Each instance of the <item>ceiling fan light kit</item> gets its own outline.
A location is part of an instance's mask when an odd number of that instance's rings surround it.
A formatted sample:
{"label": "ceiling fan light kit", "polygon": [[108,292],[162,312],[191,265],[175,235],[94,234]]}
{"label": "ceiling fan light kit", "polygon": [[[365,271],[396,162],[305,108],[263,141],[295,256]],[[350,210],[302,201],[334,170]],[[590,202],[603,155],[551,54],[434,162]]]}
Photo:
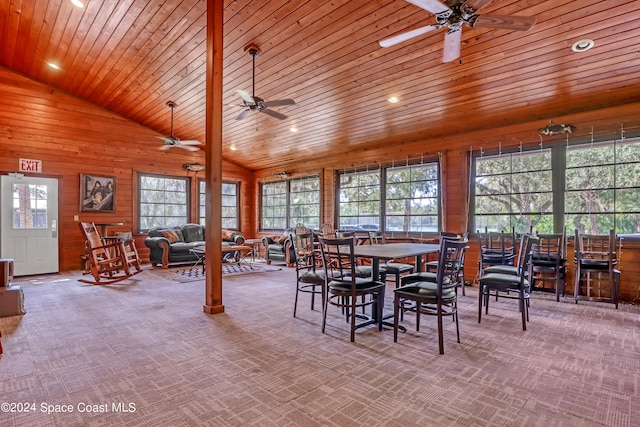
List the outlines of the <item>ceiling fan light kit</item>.
{"label": "ceiling fan light kit", "polygon": [[379,41],[379,45],[384,48],[393,46],[413,38],[444,27],[448,28],[445,36],[443,62],[450,62],[460,57],[461,34],[463,25],[470,27],[506,29],[508,30],[523,31],[529,30],[535,23],[536,19],[532,17],[492,15],[480,15],[476,12],[493,0],[447,0],[443,2],[436,0],[404,0],[435,15],[437,23],[408,31]]}
{"label": "ceiling fan light kit", "polygon": [[189,162],[191,163],[187,163],[183,164],[183,168],[187,171],[192,172],[199,172],[205,170],[205,165],[199,162]]}

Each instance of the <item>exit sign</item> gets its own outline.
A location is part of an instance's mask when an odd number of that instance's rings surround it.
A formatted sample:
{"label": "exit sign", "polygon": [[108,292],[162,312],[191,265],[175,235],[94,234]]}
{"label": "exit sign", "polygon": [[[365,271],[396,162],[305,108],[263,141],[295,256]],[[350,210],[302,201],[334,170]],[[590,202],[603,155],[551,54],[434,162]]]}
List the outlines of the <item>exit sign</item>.
{"label": "exit sign", "polygon": [[25,159],[21,158],[19,160],[19,172],[23,172],[42,173],[42,160]]}

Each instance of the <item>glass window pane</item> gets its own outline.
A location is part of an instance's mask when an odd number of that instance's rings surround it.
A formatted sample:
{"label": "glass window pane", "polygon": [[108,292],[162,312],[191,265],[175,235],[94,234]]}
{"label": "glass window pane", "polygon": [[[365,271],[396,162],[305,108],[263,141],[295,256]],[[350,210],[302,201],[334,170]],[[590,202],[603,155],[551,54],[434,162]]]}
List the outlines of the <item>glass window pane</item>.
{"label": "glass window pane", "polygon": [[[527,232],[532,224],[541,222],[542,214],[552,213],[553,206],[552,166],[550,149],[503,154],[496,156],[477,157],[475,161],[476,175],[474,189],[474,198],[475,226],[476,230],[482,230],[486,227],[490,230],[500,231],[515,228],[516,232]],[[546,215],[547,220],[552,219],[552,215]]]}
{"label": "glass window pane", "polygon": [[565,201],[565,222],[569,229],[576,228],[582,232],[602,234],[613,228],[618,233],[629,234],[640,233],[640,180],[640,140],[636,138],[622,141],[609,141],[571,146],[567,148],[567,159]]}
{"label": "glass window pane", "polygon": [[139,175],[139,217],[138,221],[140,230],[147,230],[153,227],[168,227],[177,226],[188,222],[188,179],[150,175]]}

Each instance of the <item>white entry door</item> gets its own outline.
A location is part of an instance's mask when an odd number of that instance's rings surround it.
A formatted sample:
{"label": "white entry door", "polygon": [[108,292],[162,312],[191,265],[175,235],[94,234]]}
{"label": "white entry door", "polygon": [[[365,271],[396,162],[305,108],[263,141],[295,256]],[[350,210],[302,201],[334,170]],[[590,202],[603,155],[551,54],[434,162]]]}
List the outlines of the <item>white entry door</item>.
{"label": "white entry door", "polygon": [[0,198],[1,202],[0,215],[0,257],[14,259],[14,274],[17,276],[59,272],[58,251],[58,179],[5,175],[0,177]]}

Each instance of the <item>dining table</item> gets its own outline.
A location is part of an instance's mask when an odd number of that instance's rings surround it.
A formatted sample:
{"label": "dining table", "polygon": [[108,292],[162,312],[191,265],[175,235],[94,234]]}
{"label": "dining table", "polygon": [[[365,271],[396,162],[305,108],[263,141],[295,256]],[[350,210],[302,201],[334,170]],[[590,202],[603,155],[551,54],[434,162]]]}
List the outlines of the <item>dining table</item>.
{"label": "dining table", "polygon": [[371,258],[372,262],[372,274],[374,278],[379,277],[380,265],[380,261],[387,261],[404,258],[415,257],[415,267],[417,272],[422,271],[423,260],[423,256],[430,254],[439,252],[440,244],[412,243],[384,243],[386,244],[364,245],[358,245],[354,246],[354,256],[361,258]]}
{"label": "dining table", "polygon": [[[380,261],[387,261],[404,258],[415,257],[415,267],[417,272],[422,271],[423,257],[426,255],[439,252],[440,244],[410,243],[383,243],[385,244],[363,245],[354,245],[354,256],[364,258],[370,258],[372,261],[372,276],[376,281],[380,274]],[[385,322],[384,319],[389,319],[392,315],[383,316],[383,325],[393,327],[393,323]],[[406,332],[405,327],[399,326],[400,331]],[[375,311],[373,318],[375,321]]]}

